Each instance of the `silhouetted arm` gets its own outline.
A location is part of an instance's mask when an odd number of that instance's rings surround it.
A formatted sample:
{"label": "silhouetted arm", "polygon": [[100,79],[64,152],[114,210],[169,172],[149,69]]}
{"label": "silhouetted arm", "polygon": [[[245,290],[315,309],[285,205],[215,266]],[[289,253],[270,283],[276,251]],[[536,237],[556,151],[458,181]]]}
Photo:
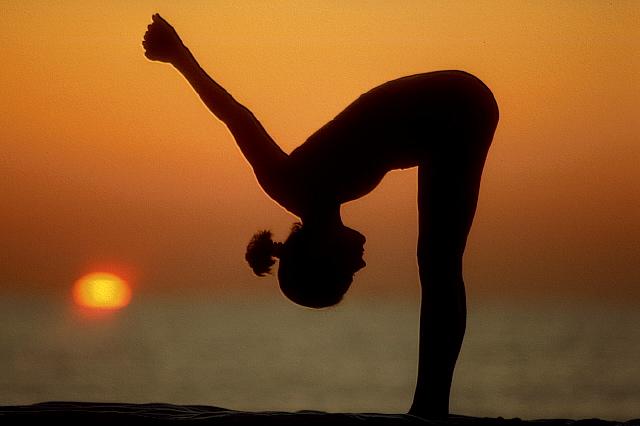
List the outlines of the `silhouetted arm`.
{"label": "silhouetted arm", "polygon": [[291,169],[288,165],[288,156],[268,134],[261,124],[249,110],[238,102],[221,86],[217,83],[205,72],[168,22],[155,13],[144,39],[145,55],[152,60],[170,63],[184,76],[212,113],[226,124],[243,154],[251,165],[262,188],[276,201],[292,212],[296,212],[292,202],[293,197],[287,183],[292,181]]}
{"label": "silhouetted arm", "polygon": [[238,102],[223,88],[212,79],[199,65],[191,53],[187,50],[188,55],[173,63],[176,68],[187,80],[213,114],[226,124],[244,155],[257,173],[273,173],[277,172],[276,168],[284,166],[284,162],[288,159],[288,155],[276,144],[250,110]]}

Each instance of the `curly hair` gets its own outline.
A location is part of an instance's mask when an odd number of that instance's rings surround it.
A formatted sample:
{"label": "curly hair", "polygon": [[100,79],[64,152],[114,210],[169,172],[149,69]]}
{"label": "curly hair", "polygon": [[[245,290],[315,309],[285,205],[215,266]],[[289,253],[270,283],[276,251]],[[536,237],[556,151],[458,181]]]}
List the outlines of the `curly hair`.
{"label": "curly hair", "polygon": [[[245,258],[256,275],[262,277],[270,273],[276,258],[280,258],[284,243],[278,242],[274,242],[272,238],[272,232],[268,230],[263,230],[255,233],[248,244],[245,255]],[[295,222],[292,226],[289,238],[297,233],[301,230],[302,226],[301,222]]]}
{"label": "curly hair", "polygon": [[254,234],[247,247],[245,255],[245,258],[254,272],[258,276],[263,276],[271,271],[272,266],[275,264],[276,250],[276,244],[272,239],[272,233],[268,230],[263,230]]}

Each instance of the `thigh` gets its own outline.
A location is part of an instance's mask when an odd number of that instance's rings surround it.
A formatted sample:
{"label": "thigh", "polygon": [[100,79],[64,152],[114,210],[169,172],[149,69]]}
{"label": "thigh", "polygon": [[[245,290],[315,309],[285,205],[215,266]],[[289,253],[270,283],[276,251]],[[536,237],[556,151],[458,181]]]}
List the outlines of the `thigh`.
{"label": "thigh", "polygon": [[419,238],[418,243],[418,259],[420,266],[426,270],[447,272],[461,271],[462,258],[476,209],[482,173],[488,149],[494,132],[488,131],[483,134],[461,135],[447,142],[446,149],[432,150],[420,163],[418,173]]}

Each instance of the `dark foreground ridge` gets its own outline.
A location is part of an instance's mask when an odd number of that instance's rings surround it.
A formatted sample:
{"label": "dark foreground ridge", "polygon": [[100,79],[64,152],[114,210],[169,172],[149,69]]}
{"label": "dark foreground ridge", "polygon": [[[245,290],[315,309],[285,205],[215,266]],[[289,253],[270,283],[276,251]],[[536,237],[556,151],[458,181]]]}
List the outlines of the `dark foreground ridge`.
{"label": "dark foreground ridge", "polygon": [[31,424],[31,420],[40,425],[60,424],[115,425],[167,425],[180,424],[252,426],[339,425],[355,426],[384,425],[482,426],[505,426],[509,425],[530,426],[554,426],[558,425],[587,426],[640,425],[640,419],[619,422],[596,419],[575,420],[561,419],[529,420],[494,418],[482,418],[452,415],[445,419],[431,420],[405,414],[347,413],[328,413],[316,411],[284,412],[252,412],[236,411],[212,406],[192,405],[178,405],[159,403],[137,404],[121,403],[69,402],[47,402],[22,406],[0,406],[0,424]]}

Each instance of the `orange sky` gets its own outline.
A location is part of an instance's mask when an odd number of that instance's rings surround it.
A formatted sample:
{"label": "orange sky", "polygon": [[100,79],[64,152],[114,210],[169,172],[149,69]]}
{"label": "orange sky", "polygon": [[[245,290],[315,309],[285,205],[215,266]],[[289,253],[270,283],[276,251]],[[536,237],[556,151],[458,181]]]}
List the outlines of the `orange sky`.
{"label": "orange sky", "polygon": [[[640,3],[632,1],[600,2],[277,2],[59,2],[25,1],[0,4],[2,48],[0,138],[2,144],[0,292],[31,291],[63,294],[81,274],[102,266],[134,277],[134,289],[155,292],[191,290],[253,290],[274,284],[275,278],[255,279],[243,259],[245,244],[256,229],[269,227],[282,239],[294,219],[264,195],[224,126],[211,115],[173,68],[145,60],[140,41],[152,14],[157,11],[170,21],[212,77],[252,110],[286,151],[292,150],[360,94],[381,83],[405,75],[441,69],[463,69],[477,75],[493,90],[501,109],[501,119],[485,171],[480,202],[464,265],[470,296],[508,296],[592,297],[640,301],[640,47]],[[417,294],[415,171],[392,172],[373,194],[343,207],[345,223],[367,234],[367,268],[357,275],[354,294],[381,291]]]}

